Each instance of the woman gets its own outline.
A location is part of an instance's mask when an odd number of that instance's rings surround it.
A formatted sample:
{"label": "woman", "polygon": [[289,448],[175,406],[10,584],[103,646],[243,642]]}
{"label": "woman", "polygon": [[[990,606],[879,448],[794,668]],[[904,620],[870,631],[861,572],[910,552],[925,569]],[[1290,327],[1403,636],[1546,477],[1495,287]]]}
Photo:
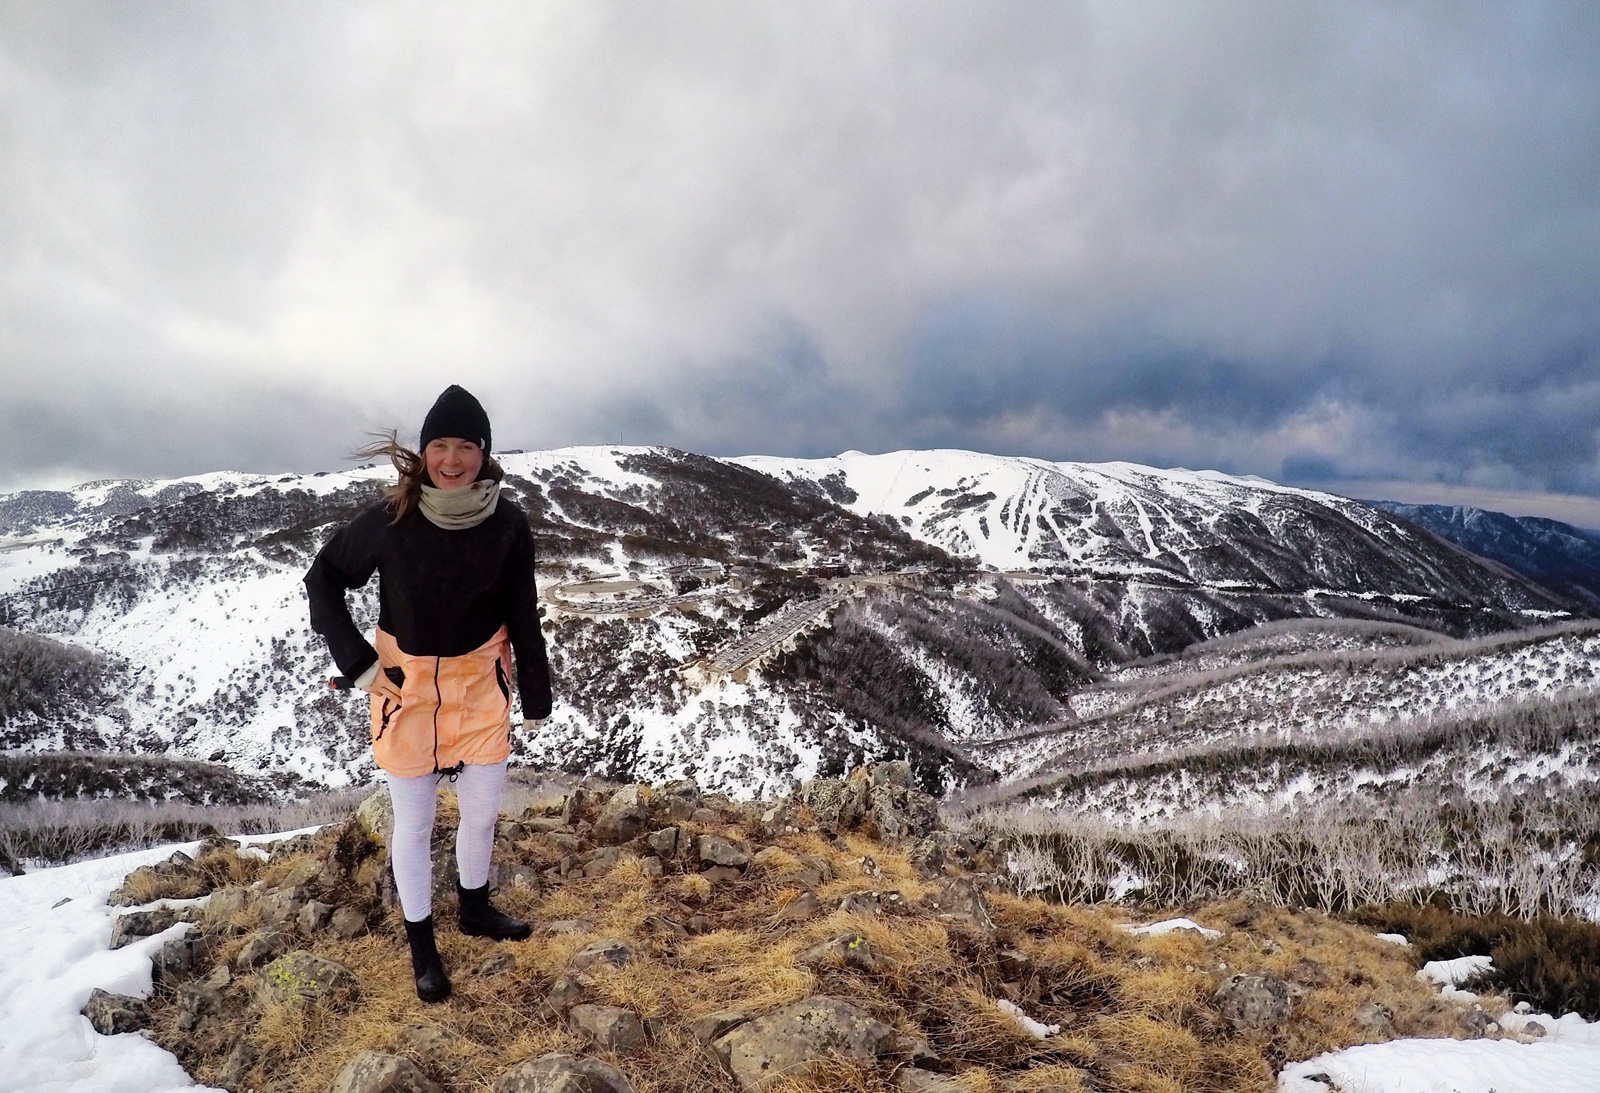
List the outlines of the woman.
{"label": "woman", "polygon": [[[418,996],[429,1003],[447,997],[451,989],[436,948],[431,903],[431,841],[438,779],[448,775],[455,785],[461,813],[456,842],[460,930],[467,935],[523,941],[531,929],[488,903],[490,859],[510,745],[511,678],[515,677],[528,727],[548,716],[552,702],[546,653],[537,610],[532,537],[526,515],[513,500],[498,495],[503,471],[490,457],[490,423],[478,400],[455,384],[441,394],[423,421],[419,454],[399,445],[394,434],[358,454],[390,456],[400,480],[328,540],[306,576],[312,628],[326,639],[341,673],[369,694],[374,758],[385,774],[394,810],[391,862],[402,908]],[[375,571],[379,574],[379,619],[374,643],[368,642],[350,617],[344,591],[364,585]]]}

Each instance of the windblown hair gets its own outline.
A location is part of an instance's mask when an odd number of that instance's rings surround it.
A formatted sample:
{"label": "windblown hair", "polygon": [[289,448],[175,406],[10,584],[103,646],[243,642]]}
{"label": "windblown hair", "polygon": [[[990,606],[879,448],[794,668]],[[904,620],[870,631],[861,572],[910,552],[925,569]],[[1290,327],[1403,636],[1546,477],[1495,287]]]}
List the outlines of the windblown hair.
{"label": "windblown hair", "polygon": [[[391,523],[397,523],[420,504],[421,488],[427,480],[426,461],[423,455],[399,443],[397,430],[390,429],[387,433],[373,434],[380,438],[352,453],[352,459],[371,459],[381,456],[387,456],[399,475],[397,482],[382,489],[383,497],[394,513]],[[503,468],[488,453],[484,453],[483,464],[477,476],[478,480],[501,481],[504,476]]]}

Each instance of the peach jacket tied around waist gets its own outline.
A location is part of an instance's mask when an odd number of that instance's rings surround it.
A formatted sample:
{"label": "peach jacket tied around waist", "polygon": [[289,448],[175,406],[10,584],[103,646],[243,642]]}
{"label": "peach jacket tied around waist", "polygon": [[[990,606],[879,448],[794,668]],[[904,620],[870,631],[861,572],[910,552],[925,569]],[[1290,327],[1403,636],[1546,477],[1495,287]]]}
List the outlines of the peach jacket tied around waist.
{"label": "peach jacket tied around waist", "polygon": [[454,768],[457,764],[488,765],[507,759],[510,752],[511,652],[507,629],[503,625],[487,642],[466,654],[455,656],[414,656],[404,653],[391,635],[378,627],[374,643],[381,671],[397,667],[403,674],[400,703],[374,693],[370,697],[372,746],[377,764],[396,776],[413,777]]}

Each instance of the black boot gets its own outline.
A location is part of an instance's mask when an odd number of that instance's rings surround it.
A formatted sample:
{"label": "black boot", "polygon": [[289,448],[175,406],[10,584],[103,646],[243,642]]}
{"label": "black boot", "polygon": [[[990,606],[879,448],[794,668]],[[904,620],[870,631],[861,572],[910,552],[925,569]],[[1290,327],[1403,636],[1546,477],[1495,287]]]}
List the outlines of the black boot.
{"label": "black boot", "polygon": [[410,950],[417,994],[422,1001],[430,1003],[440,1001],[448,997],[451,991],[451,985],[442,965],[435,941],[433,916],[430,916],[418,922],[404,921],[405,928]]}
{"label": "black boot", "polygon": [[526,940],[531,934],[531,928],[528,923],[518,920],[495,909],[489,904],[489,887],[487,883],[476,889],[464,889],[457,881],[457,888],[459,899],[459,928],[463,934],[490,938],[494,940]]}

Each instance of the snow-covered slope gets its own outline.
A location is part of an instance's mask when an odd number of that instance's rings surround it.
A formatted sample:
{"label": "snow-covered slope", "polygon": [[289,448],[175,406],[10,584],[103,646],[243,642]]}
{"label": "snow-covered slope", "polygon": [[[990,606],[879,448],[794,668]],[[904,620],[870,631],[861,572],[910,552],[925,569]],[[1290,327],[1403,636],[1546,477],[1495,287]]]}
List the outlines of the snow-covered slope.
{"label": "snow-covered slope", "polygon": [[[1074,718],[1078,691],[1122,664],[1274,620],[1360,618],[1472,636],[1530,624],[1574,606],[1359,502],[1213,474],[1110,465],[1059,464],[941,450],[808,461],[754,457],[726,461],[660,448],[590,447],[502,455],[506,491],[526,509],[535,532],[558,698],[555,714],[536,736],[515,742],[523,758],[626,777],[666,778],[686,773],[733,793],[765,792],[869,757],[908,756],[930,790],[989,777],[977,744]],[[263,476],[224,472],[164,481],[106,482],[0,498],[0,622],[110,655],[109,701],[16,713],[0,720],[0,747],[165,752],[334,785],[371,776],[366,724],[357,700],[329,691],[327,652],[308,628],[301,577],[326,535],[374,499],[389,471],[367,468],[344,473]],[[750,662],[727,654],[771,619],[802,618],[801,631]],[[372,588],[351,596],[358,622],[374,623]]]}

